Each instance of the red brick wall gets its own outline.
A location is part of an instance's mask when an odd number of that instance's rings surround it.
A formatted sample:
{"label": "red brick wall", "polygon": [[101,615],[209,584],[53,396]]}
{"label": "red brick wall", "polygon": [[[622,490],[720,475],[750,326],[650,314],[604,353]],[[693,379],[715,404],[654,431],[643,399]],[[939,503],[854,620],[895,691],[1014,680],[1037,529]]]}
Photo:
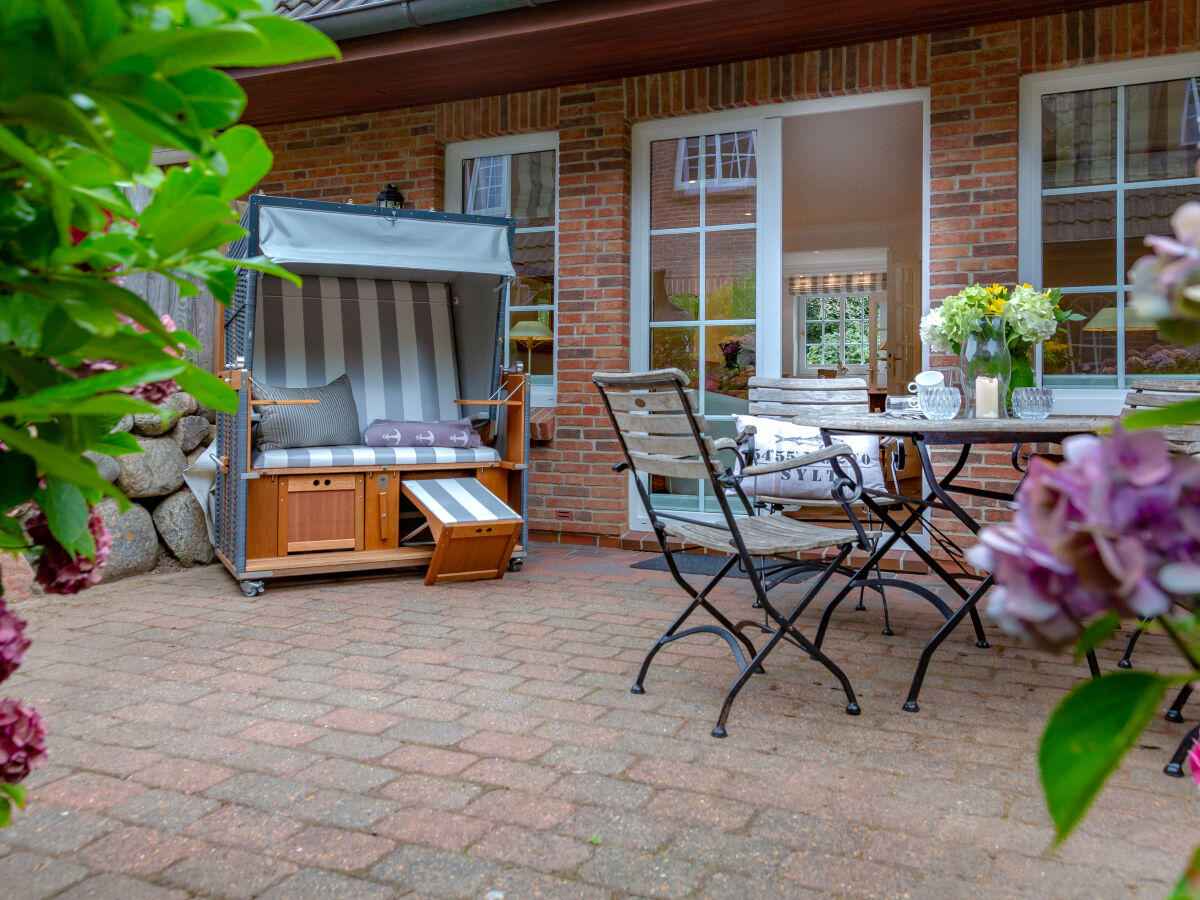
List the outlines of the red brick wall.
{"label": "red brick wall", "polygon": [[[446,142],[556,129],[560,140],[559,305],[559,398],[557,440],[534,451],[530,517],[534,528],[585,538],[620,535],[626,528],[625,479],[609,470],[616,453],[588,376],[597,369],[620,370],[629,366],[630,136],[633,123],[672,116],[851,93],[928,86],[931,96],[931,296],[936,300],[975,280],[1014,281],[1017,268],[1017,129],[1019,75],[1101,61],[1149,56],[1200,47],[1200,17],[1195,0],[1152,0],[1087,11],[786,56],[381,113],[268,127],[262,131],[276,153],[275,167],[262,186],[265,192],[340,201],[371,202],[382,183],[394,182],[414,208],[443,208]],[[978,481],[1007,478],[1008,449],[996,449],[969,473]],[[985,520],[1003,514],[980,507]]]}

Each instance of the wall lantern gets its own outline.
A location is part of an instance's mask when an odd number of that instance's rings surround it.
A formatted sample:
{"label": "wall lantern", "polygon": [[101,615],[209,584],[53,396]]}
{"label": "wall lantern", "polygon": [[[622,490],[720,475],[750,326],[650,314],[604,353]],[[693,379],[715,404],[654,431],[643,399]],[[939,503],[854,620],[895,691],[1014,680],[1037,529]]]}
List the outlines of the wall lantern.
{"label": "wall lantern", "polygon": [[403,196],[393,183],[388,183],[377,195],[376,199],[378,207],[382,209],[399,209],[403,207],[404,201]]}

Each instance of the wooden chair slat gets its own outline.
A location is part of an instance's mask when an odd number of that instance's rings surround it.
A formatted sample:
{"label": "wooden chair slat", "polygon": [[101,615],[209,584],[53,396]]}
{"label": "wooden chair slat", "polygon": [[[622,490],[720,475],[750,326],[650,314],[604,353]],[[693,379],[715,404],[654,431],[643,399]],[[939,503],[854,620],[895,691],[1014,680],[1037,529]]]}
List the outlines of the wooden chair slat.
{"label": "wooden chair slat", "polygon": [[770,378],[758,376],[753,376],[748,383],[750,388],[779,388],[792,391],[829,390],[859,389],[866,390],[868,386],[865,379],[858,377],[845,377],[828,379],[808,378]]}
{"label": "wooden chair slat", "polygon": [[1126,406],[1133,408],[1151,408],[1171,406],[1183,401],[1200,397],[1198,393],[1162,393],[1142,391],[1132,391],[1127,394],[1125,402]]}
{"label": "wooden chair slat", "polygon": [[749,392],[750,403],[764,402],[801,403],[805,405],[821,405],[833,403],[845,403],[868,404],[868,394],[866,389],[840,390],[807,390],[801,391],[782,389],[752,387]]}
{"label": "wooden chair slat", "polygon": [[629,456],[638,471],[648,474],[682,478],[705,479],[709,477],[712,466],[707,462],[695,457],[688,459],[637,452],[631,450]]}
{"label": "wooden chair slat", "polygon": [[[660,391],[610,391],[607,395],[609,402],[614,410],[630,412],[683,412],[683,406],[676,391],[672,389]],[[695,390],[689,390],[684,393],[693,411],[699,409]]]}
{"label": "wooden chair slat", "polygon": [[[803,403],[790,404],[770,403],[751,404],[749,411],[752,415],[768,416],[789,419],[805,411],[811,405]],[[858,404],[820,404],[821,413],[867,413],[867,403]]]}
{"label": "wooden chair slat", "polygon": [[[672,435],[691,435],[692,428],[686,414],[657,414],[651,415],[614,411],[614,416],[622,432],[639,432],[649,434]],[[709,429],[701,416],[696,416],[697,423],[704,433]]]}
{"label": "wooden chair slat", "polygon": [[[633,451],[679,457],[690,457],[695,458],[697,446],[694,437],[689,434],[680,436],[643,435],[624,433],[622,435],[628,448]],[[711,439],[704,435],[705,445],[711,454],[715,454]]]}
{"label": "wooden chair slat", "polygon": [[1129,387],[1134,390],[1193,393],[1200,393],[1200,378],[1192,379],[1139,378],[1134,380]]}

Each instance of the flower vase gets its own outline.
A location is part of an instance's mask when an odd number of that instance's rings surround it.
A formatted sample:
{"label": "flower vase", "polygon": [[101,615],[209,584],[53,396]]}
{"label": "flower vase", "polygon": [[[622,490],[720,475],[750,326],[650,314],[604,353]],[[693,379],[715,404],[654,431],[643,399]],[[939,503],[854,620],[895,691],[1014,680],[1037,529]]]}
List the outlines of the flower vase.
{"label": "flower vase", "polygon": [[1013,367],[1013,363],[1006,339],[1006,326],[1002,317],[992,316],[976,320],[972,325],[961,347],[959,365],[966,402],[966,416],[976,418],[1007,418],[1007,402]]}

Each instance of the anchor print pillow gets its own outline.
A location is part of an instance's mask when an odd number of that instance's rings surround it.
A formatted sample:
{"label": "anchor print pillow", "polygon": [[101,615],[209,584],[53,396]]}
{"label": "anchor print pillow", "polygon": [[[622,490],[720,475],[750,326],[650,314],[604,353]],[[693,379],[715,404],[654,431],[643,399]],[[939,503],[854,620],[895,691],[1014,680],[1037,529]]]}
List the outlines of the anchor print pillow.
{"label": "anchor print pillow", "polygon": [[474,448],[481,445],[481,438],[472,428],[469,419],[463,419],[432,422],[413,422],[376,419],[369,424],[364,435],[364,444],[373,447],[446,447],[460,449]]}
{"label": "anchor print pillow", "polygon": [[[734,424],[740,434],[748,424],[755,426],[753,464],[764,464],[797,457],[824,448],[824,443],[817,428],[798,425],[766,417],[733,415]],[[829,460],[794,469],[744,479],[741,486],[748,496],[768,496],[801,500],[831,500],[836,477]],[[839,435],[836,440],[848,444],[854,452],[861,469],[864,489],[884,490],[884,478],[879,456],[879,438],[872,435]],[[853,474],[846,466],[846,474]]]}

